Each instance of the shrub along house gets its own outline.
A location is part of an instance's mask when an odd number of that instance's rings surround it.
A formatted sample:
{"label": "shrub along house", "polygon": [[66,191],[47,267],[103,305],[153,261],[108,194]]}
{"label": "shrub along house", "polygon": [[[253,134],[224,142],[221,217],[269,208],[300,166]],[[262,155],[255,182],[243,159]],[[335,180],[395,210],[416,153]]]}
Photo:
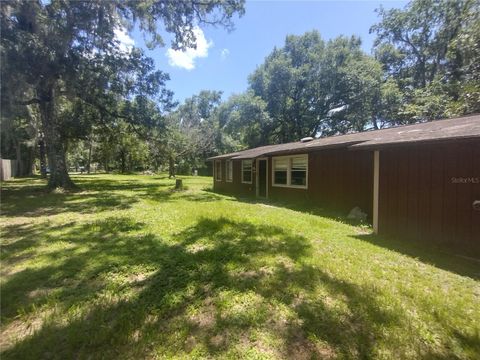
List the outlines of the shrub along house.
{"label": "shrub along house", "polygon": [[357,205],[366,213],[376,233],[410,238],[415,240],[445,243],[474,251],[480,258],[480,114],[464,117],[358,133],[316,139],[306,138],[298,142],[276,145],[270,145],[223,155],[212,157],[214,173],[214,190],[242,196],[255,196],[264,198],[304,200],[320,206],[347,212]]}

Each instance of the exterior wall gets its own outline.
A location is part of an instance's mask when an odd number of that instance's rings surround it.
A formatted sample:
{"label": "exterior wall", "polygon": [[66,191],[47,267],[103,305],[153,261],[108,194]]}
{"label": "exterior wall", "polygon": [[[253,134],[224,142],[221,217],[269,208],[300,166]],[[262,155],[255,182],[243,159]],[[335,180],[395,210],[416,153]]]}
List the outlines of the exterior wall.
{"label": "exterior wall", "polygon": [[373,182],[373,152],[369,151],[353,151],[342,149],[332,149],[313,153],[309,161],[311,165],[311,181],[309,178],[309,187],[313,199],[318,203],[330,208],[340,210],[344,212],[349,212],[353,207],[358,206],[368,215],[368,219],[371,223],[372,212]]}
{"label": "exterior wall", "polygon": [[432,145],[412,145],[380,150],[379,189],[379,233],[420,242],[449,244],[459,248],[472,249],[480,256],[480,211],[473,209],[473,200],[480,200],[480,140]]}
{"label": "exterior wall", "polygon": [[233,160],[233,175],[232,182],[226,182],[226,160],[221,160],[222,166],[222,181],[215,181],[215,164],[214,166],[213,187],[214,191],[224,193],[228,193],[241,196],[254,196],[256,183],[255,182],[255,173],[252,174],[252,184],[245,184],[241,182],[241,160]]}
{"label": "exterior wall", "polygon": [[[480,201],[480,140],[463,141],[416,145],[406,145],[379,149],[378,234],[431,244],[446,244],[472,252],[475,256],[480,257],[480,210],[474,210],[473,201]],[[368,220],[372,222],[373,202],[373,151],[354,151],[343,149],[332,149],[312,152],[308,153],[308,189],[303,189],[272,186],[272,156],[268,156],[268,198],[297,201],[305,200],[317,206],[347,212],[357,205],[368,214]],[[242,196],[256,196],[256,173],[253,171],[252,184],[241,184],[241,160],[233,160],[233,182],[229,183],[225,181],[226,169],[222,159],[222,182],[214,181],[214,190]]]}
{"label": "exterior wall", "polygon": [[[352,151],[345,149],[336,149],[334,150],[322,150],[309,153],[308,174],[308,188],[304,189],[272,186],[272,156],[268,156],[268,197],[273,199],[297,201],[307,201],[317,206],[341,211],[348,213],[353,207],[358,206],[367,213],[371,222],[373,187],[373,151]],[[225,182],[225,161],[222,159],[222,182],[214,181],[214,190],[220,192],[226,192],[240,195],[256,196],[256,174],[254,171],[252,184],[241,184],[241,160],[233,160],[233,183]]]}
{"label": "exterior wall", "polygon": [[[307,200],[315,205],[348,213],[353,207],[358,206],[367,213],[371,222],[373,185],[373,156],[371,151],[351,151],[344,149],[332,149],[313,152],[309,153],[308,178],[308,189],[302,189],[279,187],[272,186],[271,180],[269,184],[269,197],[280,199]],[[272,161],[269,157],[269,173],[271,174]]]}

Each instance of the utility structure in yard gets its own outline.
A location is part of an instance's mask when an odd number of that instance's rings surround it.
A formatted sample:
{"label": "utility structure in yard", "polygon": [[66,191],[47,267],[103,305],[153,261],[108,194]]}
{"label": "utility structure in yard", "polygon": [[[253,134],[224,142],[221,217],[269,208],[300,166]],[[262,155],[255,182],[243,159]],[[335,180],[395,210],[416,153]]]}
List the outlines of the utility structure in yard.
{"label": "utility structure in yard", "polygon": [[305,138],[298,142],[264,146],[208,158],[213,162],[214,190],[244,196],[254,196],[266,198],[304,200],[319,206],[346,212],[358,206],[366,213],[375,233],[425,242],[452,245],[462,250],[473,251],[474,255],[480,258],[480,114],[462,117],[317,139]]}

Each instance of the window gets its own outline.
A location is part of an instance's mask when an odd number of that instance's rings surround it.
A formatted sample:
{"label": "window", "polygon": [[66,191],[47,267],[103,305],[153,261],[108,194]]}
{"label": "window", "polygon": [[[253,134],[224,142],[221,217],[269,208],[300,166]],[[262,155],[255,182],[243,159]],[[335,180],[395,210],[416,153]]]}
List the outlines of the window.
{"label": "window", "polygon": [[273,162],[274,168],[274,175],[273,173],[274,184],[285,185],[287,185],[288,165],[288,158],[274,158]]}
{"label": "window", "polygon": [[218,181],[222,181],[222,171],[221,162],[222,161],[219,160],[215,161],[215,180]]}
{"label": "window", "polygon": [[233,164],[231,160],[227,160],[226,163],[226,181],[228,182],[232,182],[233,178]]}
{"label": "window", "polygon": [[291,185],[300,186],[306,186],[307,174],[307,161],[308,161],[306,156],[299,157],[291,157]]}
{"label": "window", "polygon": [[272,179],[272,186],[287,187],[307,188],[308,178],[308,155],[298,155],[296,156],[292,156],[274,157],[272,169],[273,174]]}
{"label": "window", "polygon": [[252,160],[242,160],[242,183],[247,183],[251,184],[252,182]]}

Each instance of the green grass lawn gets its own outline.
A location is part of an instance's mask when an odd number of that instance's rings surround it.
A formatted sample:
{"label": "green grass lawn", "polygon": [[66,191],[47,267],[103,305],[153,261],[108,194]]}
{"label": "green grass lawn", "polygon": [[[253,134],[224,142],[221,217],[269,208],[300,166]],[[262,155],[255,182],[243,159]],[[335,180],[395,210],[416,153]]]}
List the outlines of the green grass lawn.
{"label": "green grass lawn", "polygon": [[350,359],[367,358],[390,359],[480,359],[480,263],[449,255],[441,251],[377,238],[364,226],[353,226],[318,211],[298,211],[273,203],[261,203],[215,194],[208,190],[211,178],[184,177],[185,191],[173,192],[174,181],[163,177],[108,175],[81,175],[73,177],[82,190],[74,193],[45,193],[41,179],[20,179],[2,184],[1,312],[1,359],[78,358],[281,358],[288,359],[331,358]]}

